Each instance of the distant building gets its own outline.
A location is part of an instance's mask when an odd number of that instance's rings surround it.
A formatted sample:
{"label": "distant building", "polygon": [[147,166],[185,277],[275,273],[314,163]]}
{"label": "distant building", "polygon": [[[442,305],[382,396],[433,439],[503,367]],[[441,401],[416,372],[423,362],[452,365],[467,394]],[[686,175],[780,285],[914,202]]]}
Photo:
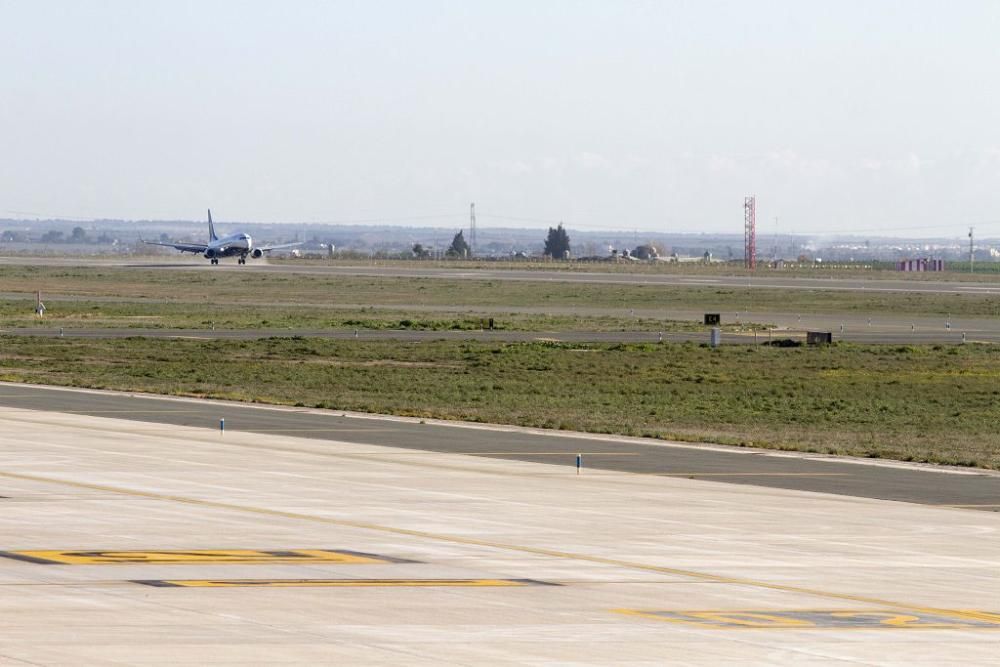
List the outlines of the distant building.
{"label": "distant building", "polygon": [[924,272],[928,271],[939,272],[945,270],[944,259],[919,258],[917,259],[908,259],[897,261],[897,270],[908,272]]}

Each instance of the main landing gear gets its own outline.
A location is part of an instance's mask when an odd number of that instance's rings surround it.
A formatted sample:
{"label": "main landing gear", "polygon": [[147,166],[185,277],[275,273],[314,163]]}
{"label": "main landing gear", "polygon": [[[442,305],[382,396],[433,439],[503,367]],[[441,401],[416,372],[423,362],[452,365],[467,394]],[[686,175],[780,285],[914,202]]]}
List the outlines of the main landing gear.
{"label": "main landing gear", "polygon": [[238,259],[238,264],[245,265],[246,263],[246,256],[243,256]]}
{"label": "main landing gear", "polygon": [[219,262],[220,261],[216,258],[212,258],[210,261],[212,265],[217,265]]}

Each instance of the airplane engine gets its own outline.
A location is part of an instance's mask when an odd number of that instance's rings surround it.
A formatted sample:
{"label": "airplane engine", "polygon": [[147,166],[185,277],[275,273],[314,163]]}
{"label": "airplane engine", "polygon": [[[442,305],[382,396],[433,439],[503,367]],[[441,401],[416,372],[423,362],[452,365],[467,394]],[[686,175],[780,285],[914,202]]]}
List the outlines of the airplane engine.
{"label": "airplane engine", "polygon": [[256,248],[252,250],[251,255],[254,259],[260,259],[264,254],[263,249],[262,251],[260,248]]}
{"label": "airplane engine", "polygon": [[207,259],[214,259],[216,256],[216,251],[212,248],[207,248],[204,252],[204,257]]}

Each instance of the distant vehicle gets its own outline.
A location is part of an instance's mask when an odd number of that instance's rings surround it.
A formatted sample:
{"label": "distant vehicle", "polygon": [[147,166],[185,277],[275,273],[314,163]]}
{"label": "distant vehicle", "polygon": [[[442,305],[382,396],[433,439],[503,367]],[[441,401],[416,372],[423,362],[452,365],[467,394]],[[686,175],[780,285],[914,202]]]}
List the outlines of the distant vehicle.
{"label": "distant vehicle", "polygon": [[245,264],[248,257],[259,259],[266,253],[276,250],[301,245],[301,242],[267,246],[254,246],[252,238],[248,233],[236,233],[220,238],[215,231],[211,213],[209,208],[208,215],[209,243],[205,244],[180,242],[170,243],[148,241],[142,240],[147,244],[171,247],[182,252],[189,252],[202,255],[214,265],[219,264],[219,259],[227,257],[238,256],[238,264]]}

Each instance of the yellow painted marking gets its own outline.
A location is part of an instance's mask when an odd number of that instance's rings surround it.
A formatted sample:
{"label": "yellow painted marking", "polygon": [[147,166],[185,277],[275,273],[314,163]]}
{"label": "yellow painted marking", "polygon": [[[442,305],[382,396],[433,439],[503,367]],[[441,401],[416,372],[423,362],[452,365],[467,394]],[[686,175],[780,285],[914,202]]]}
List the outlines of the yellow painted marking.
{"label": "yellow painted marking", "polygon": [[[861,612],[851,611],[845,611],[841,612],[834,612],[830,614],[832,618],[843,619],[853,621],[867,619],[871,619],[882,625],[894,627],[910,627],[914,625],[921,625],[921,621],[920,617],[915,615],[892,612],[866,611]],[[939,624],[932,623],[930,626],[935,627],[954,627],[955,623]],[[928,624],[923,624],[922,627],[928,627]]]}
{"label": "yellow painted marking", "polygon": [[965,617],[982,620],[1000,625],[1000,613],[996,613],[973,610],[959,610]]}
{"label": "yellow painted marking", "polygon": [[96,564],[169,564],[212,563],[298,563],[317,562],[347,564],[366,564],[387,562],[377,557],[329,550],[304,550],[270,551],[236,549],[230,550],[86,551],[33,550],[9,552],[0,552],[0,555],[15,559],[47,564],[91,565]]}
{"label": "yellow painted marking", "polygon": [[704,582],[720,583],[837,600],[844,600],[923,613],[968,618],[976,618],[965,611],[940,609],[873,597],[828,591],[795,585],[783,584],[650,564],[540,547],[535,547],[434,532],[390,526],[361,521],[230,503],[100,484],[81,482],[21,473],[0,472],[2,477],[66,486],[216,509],[369,530],[392,534],[450,543],[476,546],[604,565],[677,576]]}
{"label": "yellow painted marking", "polygon": [[168,587],[222,588],[229,587],[399,587],[513,587],[529,585],[526,581],[497,579],[440,579],[436,580],[398,579],[265,579],[200,580],[192,579],[190,580],[160,580],[135,582],[153,586]]}
{"label": "yellow painted marking", "polygon": [[814,625],[810,622],[792,618],[786,618],[772,614],[767,614],[759,612],[690,612],[689,616],[719,624],[736,625],[746,627],[810,627]]}
{"label": "yellow painted marking", "polygon": [[966,610],[937,610],[933,612],[889,610],[847,610],[689,611],[650,611],[623,609],[617,609],[613,612],[669,623],[696,626],[714,629],[975,629],[1000,630],[1000,615]]}

